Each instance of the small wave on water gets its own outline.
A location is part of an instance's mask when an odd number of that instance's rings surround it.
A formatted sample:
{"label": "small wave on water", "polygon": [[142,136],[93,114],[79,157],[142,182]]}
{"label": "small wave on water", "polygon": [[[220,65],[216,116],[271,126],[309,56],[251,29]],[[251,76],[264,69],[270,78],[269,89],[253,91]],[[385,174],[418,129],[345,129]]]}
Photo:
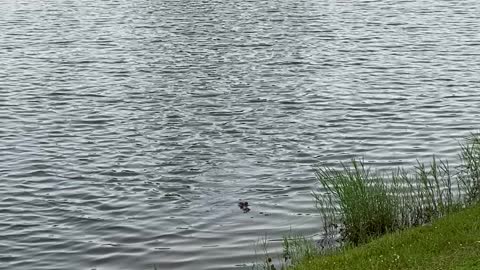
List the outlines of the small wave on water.
{"label": "small wave on water", "polygon": [[318,161],[328,165],[360,155],[377,168],[406,165],[429,158],[432,154],[455,161],[459,140],[479,127],[480,87],[478,1],[302,1],[107,1],[7,1],[0,2],[0,203],[0,269],[152,269],[154,264],[160,269],[247,269],[254,260],[255,243],[266,235],[273,249],[280,246],[280,237],[291,230],[308,235],[319,234],[321,218],[314,208],[311,190],[316,187],[313,169]]}

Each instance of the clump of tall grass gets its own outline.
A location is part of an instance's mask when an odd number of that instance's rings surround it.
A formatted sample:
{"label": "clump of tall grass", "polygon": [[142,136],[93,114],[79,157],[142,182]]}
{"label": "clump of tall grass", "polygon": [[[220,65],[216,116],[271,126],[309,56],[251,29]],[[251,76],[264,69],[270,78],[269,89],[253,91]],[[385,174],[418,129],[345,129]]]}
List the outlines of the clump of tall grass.
{"label": "clump of tall grass", "polygon": [[353,159],[350,164],[341,163],[341,170],[325,166],[316,168],[316,176],[323,189],[313,193],[317,207],[323,215],[324,223],[324,229],[329,232],[339,233],[343,242],[354,245],[361,244],[386,233],[428,223],[454,210],[480,200],[480,135],[471,135],[461,147],[460,159],[461,163],[456,169],[456,174],[452,173],[448,162],[440,161],[435,158],[428,164],[418,162],[413,170],[395,169],[389,174],[373,171],[366,167],[364,161]]}
{"label": "clump of tall grass", "polygon": [[[327,167],[319,168],[316,172],[317,177],[322,185],[328,191],[327,196],[322,196],[316,192],[314,195],[320,209],[325,209],[321,206],[329,206],[330,210],[335,212],[328,213],[324,212],[324,220],[330,222],[324,227],[343,225],[340,231],[343,238],[355,243],[363,242],[363,237],[378,235],[391,231],[396,227],[396,221],[394,217],[394,211],[395,203],[392,197],[388,195],[388,188],[382,181],[382,179],[365,167],[363,161],[352,160],[351,168],[342,163],[343,171],[338,171]],[[339,221],[334,219],[339,217]]]}
{"label": "clump of tall grass", "polygon": [[473,134],[467,138],[467,143],[461,145],[461,150],[460,157],[461,163],[461,170],[459,176],[461,182],[463,186],[463,189],[466,194],[467,199],[468,203],[474,203],[480,201],[480,134]]}

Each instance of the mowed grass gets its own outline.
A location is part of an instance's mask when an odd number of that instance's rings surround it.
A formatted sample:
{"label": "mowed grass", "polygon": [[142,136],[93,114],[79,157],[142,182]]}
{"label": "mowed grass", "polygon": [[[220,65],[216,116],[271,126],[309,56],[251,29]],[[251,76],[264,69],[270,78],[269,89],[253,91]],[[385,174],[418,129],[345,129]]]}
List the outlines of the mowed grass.
{"label": "mowed grass", "polygon": [[388,234],[363,245],[355,247],[346,247],[342,250],[338,250],[329,255],[306,257],[290,269],[303,270],[347,269],[352,270],[377,269],[381,270],[394,269],[457,269],[467,270],[480,269],[480,204],[468,208],[441,218],[429,225],[409,229]]}

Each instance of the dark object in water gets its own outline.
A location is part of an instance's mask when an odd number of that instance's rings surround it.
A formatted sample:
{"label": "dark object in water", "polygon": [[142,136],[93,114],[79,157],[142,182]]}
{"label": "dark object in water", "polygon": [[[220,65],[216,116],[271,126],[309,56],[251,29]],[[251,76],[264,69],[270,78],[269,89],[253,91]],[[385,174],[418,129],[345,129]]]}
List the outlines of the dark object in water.
{"label": "dark object in water", "polygon": [[248,208],[249,205],[247,201],[240,201],[238,204],[239,208],[243,210],[244,213],[248,213],[250,210],[249,206]]}

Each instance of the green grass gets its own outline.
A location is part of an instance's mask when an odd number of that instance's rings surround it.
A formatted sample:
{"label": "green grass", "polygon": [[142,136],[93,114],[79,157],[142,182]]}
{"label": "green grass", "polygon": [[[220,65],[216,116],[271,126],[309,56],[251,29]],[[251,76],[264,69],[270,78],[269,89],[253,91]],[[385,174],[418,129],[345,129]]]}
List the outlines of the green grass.
{"label": "green grass", "polygon": [[305,258],[290,269],[303,270],[347,269],[352,270],[377,269],[381,270],[392,269],[461,269],[466,270],[480,269],[480,206],[477,205],[446,216],[427,226],[422,226],[388,234],[369,243],[358,247],[347,247],[330,255],[318,256]]}
{"label": "green grass", "polygon": [[320,190],[314,193],[317,207],[323,216],[325,235],[340,234],[343,241],[348,244],[357,245],[367,243],[372,239],[390,232],[429,223],[434,220],[480,200],[480,135],[471,135],[461,147],[460,159],[461,164],[455,168],[453,174],[447,161],[439,161],[434,157],[430,164],[419,163],[410,171],[400,168],[394,169],[389,174],[372,171],[360,160],[352,160],[351,164],[341,163],[341,170],[328,167],[317,167],[316,176],[321,186]]}
{"label": "green grass", "polygon": [[453,191],[461,189],[462,183],[457,176],[453,182],[448,164],[444,162],[439,162],[434,158],[431,164],[426,165],[419,163],[411,173],[401,169],[394,170],[388,175],[373,172],[365,167],[363,161],[353,160],[350,166],[342,164],[344,170],[335,170],[331,168],[321,167],[316,171],[317,178],[323,188],[322,192],[313,193],[318,207],[323,216],[324,228],[330,235],[332,231],[340,233],[344,241],[354,245],[363,244],[376,237],[398,230],[427,223],[467,204],[461,194]]}

